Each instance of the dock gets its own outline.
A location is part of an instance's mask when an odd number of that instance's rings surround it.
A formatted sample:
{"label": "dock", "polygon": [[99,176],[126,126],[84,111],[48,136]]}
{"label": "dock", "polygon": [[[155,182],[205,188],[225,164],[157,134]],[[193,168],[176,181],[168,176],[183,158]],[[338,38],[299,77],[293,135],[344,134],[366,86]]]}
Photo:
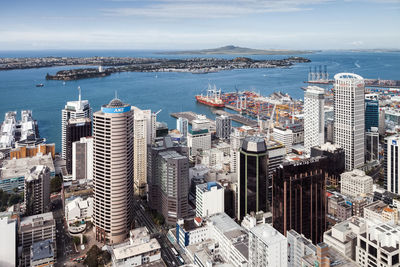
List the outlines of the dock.
{"label": "dock", "polygon": [[[371,79],[364,79],[365,87],[385,88],[400,88],[400,80],[389,80]],[[305,83],[319,85],[332,85],[334,84],[334,80],[310,80],[308,81],[303,82]]]}
{"label": "dock", "polygon": [[[184,118],[187,119],[189,124],[191,125],[193,120],[197,119],[197,115],[201,115],[194,112],[188,111],[184,112],[181,112],[171,113],[170,116],[176,118],[176,119],[180,118]],[[206,119],[210,122],[211,128],[214,128],[215,130],[215,121],[208,118]]]}
{"label": "dock", "polygon": [[253,127],[257,127],[258,125],[257,121],[254,120],[246,117],[242,115],[236,114],[234,114],[221,110],[216,109],[211,111],[217,115],[223,115],[228,117],[233,121],[240,123],[247,126]]}

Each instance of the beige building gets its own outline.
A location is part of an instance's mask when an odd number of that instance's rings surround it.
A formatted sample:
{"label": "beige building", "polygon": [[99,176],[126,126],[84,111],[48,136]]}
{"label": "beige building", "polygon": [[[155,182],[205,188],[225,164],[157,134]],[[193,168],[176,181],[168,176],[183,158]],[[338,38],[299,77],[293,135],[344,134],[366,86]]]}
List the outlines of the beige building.
{"label": "beige building", "polygon": [[132,107],[134,114],[134,154],[134,160],[133,158],[134,166],[134,194],[141,196],[146,196],[147,174],[147,144],[151,144],[152,129],[151,131],[152,114],[150,110],[141,110],[136,107]]}
{"label": "beige building", "polygon": [[341,174],[341,193],[347,196],[354,197],[361,195],[369,194],[373,192],[373,178],[365,174],[365,172],[357,169],[355,169],[352,171]]}
{"label": "beige building", "polygon": [[132,224],[133,178],[133,123],[134,117],[130,105],[123,103],[120,99],[115,98],[108,104],[102,106],[101,110],[93,113],[93,135],[94,139],[93,166],[94,202],[93,216],[94,230],[96,234],[96,239],[101,242],[110,244],[122,242],[128,235]]}

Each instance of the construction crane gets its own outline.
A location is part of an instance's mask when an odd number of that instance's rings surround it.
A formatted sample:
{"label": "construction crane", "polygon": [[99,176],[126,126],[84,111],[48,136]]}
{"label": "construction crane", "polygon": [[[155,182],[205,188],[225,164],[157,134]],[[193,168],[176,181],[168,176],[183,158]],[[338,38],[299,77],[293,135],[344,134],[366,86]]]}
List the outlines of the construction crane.
{"label": "construction crane", "polygon": [[153,114],[156,116],[163,110],[161,109],[156,112]]}

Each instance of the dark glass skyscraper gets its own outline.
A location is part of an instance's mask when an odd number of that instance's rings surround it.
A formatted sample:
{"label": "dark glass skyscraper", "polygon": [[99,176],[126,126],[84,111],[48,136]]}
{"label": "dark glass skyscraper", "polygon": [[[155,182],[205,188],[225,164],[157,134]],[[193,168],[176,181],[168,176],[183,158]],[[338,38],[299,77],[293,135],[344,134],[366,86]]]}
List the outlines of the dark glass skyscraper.
{"label": "dark glass skyscraper", "polygon": [[72,143],[76,141],[79,141],[81,137],[87,137],[92,135],[92,124],[91,119],[87,118],[79,118],[75,119],[73,118],[69,120],[68,120],[66,128],[66,166],[68,174],[72,174]]}
{"label": "dark glass skyscraper", "polygon": [[326,157],[316,157],[311,159],[299,162],[287,162],[280,166],[276,171],[273,180],[273,197],[272,201],[273,215],[273,227],[285,235],[287,231],[293,229],[297,232],[303,234],[315,244],[322,242],[323,234],[326,230],[326,216],[327,202],[325,186],[326,172],[328,161]]}
{"label": "dark glass skyscraper", "polygon": [[237,218],[240,220],[247,214],[251,212],[256,212],[261,210],[265,212],[269,210],[268,197],[268,162],[267,149],[265,141],[263,138],[253,136],[249,136],[244,139],[242,146],[240,150],[238,178],[238,211]]}
{"label": "dark glass skyscraper", "polygon": [[371,127],[379,127],[379,102],[376,100],[370,100],[366,99],[365,102],[365,131],[370,131],[371,129]]}

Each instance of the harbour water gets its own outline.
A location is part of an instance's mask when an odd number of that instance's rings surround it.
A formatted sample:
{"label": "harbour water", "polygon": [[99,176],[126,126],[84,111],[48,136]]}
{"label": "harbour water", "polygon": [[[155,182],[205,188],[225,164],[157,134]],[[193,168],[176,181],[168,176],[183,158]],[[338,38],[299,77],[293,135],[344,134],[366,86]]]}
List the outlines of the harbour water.
{"label": "harbour water", "polygon": [[[214,84],[223,91],[246,90],[253,90],[267,96],[274,91],[280,91],[288,93],[295,98],[303,98],[303,92],[301,88],[307,78],[308,71],[310,66],[326,65],[331,78],[337,72],[354,72],[366,78],[395,79],[400,80],[400,53],[376,52],[360,52],[326,51],[307,55],[300,55],[312,60],[312,63],[297,64],[290,68],[254,69],[235,70],[204,74],[178,73],[121,73],[102,78],[97,78],[66,82],[60,81],[46,81],[45,77],[47,73],[53,74],[62,69],[69,69],[70,67],[60,67],[33,69],[5,71],[0,71],[0,123],[3,119],[4,113],[11,110],[32,109],[34,118],[39,122],[40,135],[50,142],[56,142],[56,150],[60,152],[61,136],[61,110],[67,101],[76,100],[78,96],[77,86],[82,87],[82,98],[89,100],[94,111],[99,110],[101,105],[109,102],[117,91],[118,97],[125,102],[143,109],[150,109],[154,111],[162,110],[158,116],[158,121],[165,121],[171,128],[175,128],[175,119],[170,116],[171,112],[190,111],[205,114],[211,118],[215,117],[207,106],[195,103],[194,95],[204,93],[209,83]],[[134,51],[38,51],[36,52],[0,52],[0,57],[67,56],[117,56],[182,58],[191,56],[169,55],[160,55],[152,52]],[[248,56],[255,59],[285,58],[287,56]],[[232,58],[238,56],[221,55],[220,57]],[[39,83],[44,83],[44,87],[35,87]]]}

